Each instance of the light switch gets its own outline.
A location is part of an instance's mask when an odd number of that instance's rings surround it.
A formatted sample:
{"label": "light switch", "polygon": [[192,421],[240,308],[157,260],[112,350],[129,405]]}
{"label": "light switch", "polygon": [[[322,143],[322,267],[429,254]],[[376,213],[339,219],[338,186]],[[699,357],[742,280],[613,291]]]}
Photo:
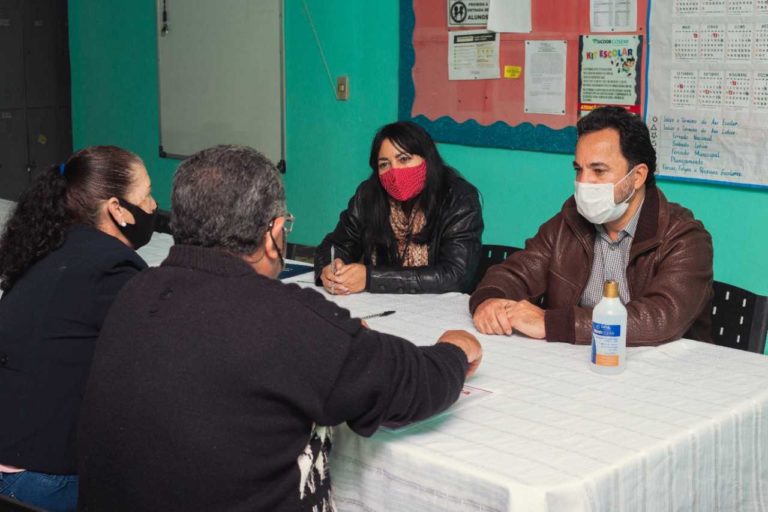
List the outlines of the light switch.
{"label": "light switch", "polygon": [[349,80],[347,76],[337,76],[336,91],[336,96],[337,100],[342,101],[347,101],[349,98]]}

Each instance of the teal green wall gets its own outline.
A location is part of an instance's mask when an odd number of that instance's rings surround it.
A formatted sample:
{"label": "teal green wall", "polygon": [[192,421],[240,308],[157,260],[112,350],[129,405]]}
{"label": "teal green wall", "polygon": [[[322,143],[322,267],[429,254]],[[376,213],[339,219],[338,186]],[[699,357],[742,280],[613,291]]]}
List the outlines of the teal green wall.
{"label": "teal green wall", "polygon": [[132,150],[143,158],[150,174],[154,193],[161,208],[170,208],[170,188],[177,161],[159,158],[158,94],[154,0],[69,0],[70,60],[71,64],[73,143],[75,148],[98,144],[113,144]]}
{"label": "teal green wall", "polygon": [[[336,102],[300,0],[285,0],[287,123],[287,173],[285,177],[290,208],[298,218],[292,241],[314,245],[329,231],[358,183],[368,175],[367,158],[370,140],[378,127],[397,118],[398,1],[307,0],[332,74],[350,77],[350,101]],[[159,204],[168,209],[172,174],[177,162],[158,158],[156,42],[154,31],[154,0],[70,0],[70,28],[72,60],[74,141],[76,147],[99,143],[120,144],[139,153],[148,165]],[[485,242],[519,245],[557,210],[572,190],[571,156],[445,145],[439,146],[443,156],[481,190],[484,198]],[[688,206],[704,223],[714,238],[716,278],[768,295],[768,273],[762,263],[768,254],[768,191],[661,181],[661,187],[670,199]]]}

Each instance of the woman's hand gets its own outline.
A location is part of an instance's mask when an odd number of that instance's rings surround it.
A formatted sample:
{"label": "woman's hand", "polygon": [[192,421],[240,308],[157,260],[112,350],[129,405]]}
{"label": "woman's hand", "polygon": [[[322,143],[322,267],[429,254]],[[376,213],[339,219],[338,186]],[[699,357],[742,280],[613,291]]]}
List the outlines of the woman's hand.
{"label": "woman's hand", "polygon": [[[340,284],[337,274],[340,268],[344,267],[344,262],[338,258],[332,263],[323,268],[320,276],[323,287],[331,294],[345,294],[349,292],[346,287]],[[331,266],[335,267],[336,271]]]}
{"label": "woman's hand", "polygon": [[345,294],[358,293],[365,290],[367,270],[366,266],[358,263],[337,265],[337,270],[335,275],[336,291],[337,294]]}

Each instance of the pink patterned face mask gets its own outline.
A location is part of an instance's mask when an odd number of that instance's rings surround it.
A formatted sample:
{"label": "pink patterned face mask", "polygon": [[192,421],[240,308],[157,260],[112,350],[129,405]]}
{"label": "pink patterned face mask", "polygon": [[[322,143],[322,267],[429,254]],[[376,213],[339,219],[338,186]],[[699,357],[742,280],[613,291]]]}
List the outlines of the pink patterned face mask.
{"label": "pink patterned face mask", "polygon": [[406,201],[420,194],[424,188],[426,181],[426,161],[422,161],[422,163],[413,167],[392,168],[388,171],[379,175],[382,186],[391,197],[399,201]]}

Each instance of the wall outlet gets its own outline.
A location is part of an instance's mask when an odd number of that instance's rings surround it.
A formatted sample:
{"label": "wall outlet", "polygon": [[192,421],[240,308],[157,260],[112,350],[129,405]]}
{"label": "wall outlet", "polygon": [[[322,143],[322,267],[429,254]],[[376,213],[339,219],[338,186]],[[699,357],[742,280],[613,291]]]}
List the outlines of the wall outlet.
{"label": "wall outlet", "polygon": [[336,99],[340,101],[347,101],[349,98],[349,80],[347,76],[338,76],[336,84]]}

